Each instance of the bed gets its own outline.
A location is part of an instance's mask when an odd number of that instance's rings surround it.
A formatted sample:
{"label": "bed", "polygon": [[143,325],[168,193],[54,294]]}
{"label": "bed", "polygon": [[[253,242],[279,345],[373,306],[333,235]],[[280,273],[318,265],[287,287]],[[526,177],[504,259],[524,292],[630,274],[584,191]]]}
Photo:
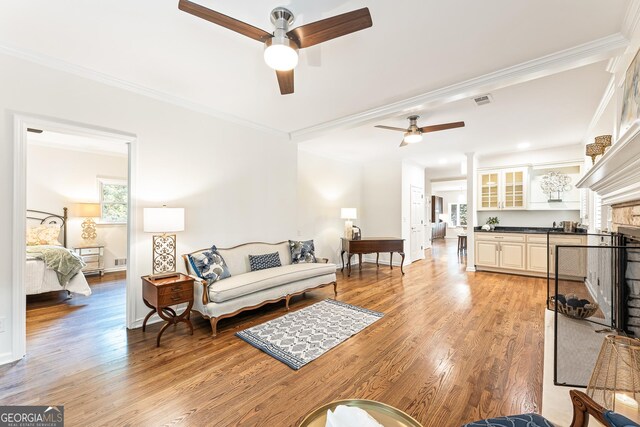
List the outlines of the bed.
{"label": "bed", "polygon": [[[72,293],[87,296],[91,295],[91,290],[84,275],[81,271],[74,275],[62,286],[56,272],[46,265],[39,252],[72,252],[67,248],[67,208],[65,207],[62,214],[33,210],[27,210],[27,248],[25,276],[25,287],[27,295],[32,295],[53,292],[66,291],[70,297]],[[33,229],[49,228],[48,233],[54,240],[46,239],[42,242],[34,241],[30,235]],[[57,234],[52,237],[52,233]]]}

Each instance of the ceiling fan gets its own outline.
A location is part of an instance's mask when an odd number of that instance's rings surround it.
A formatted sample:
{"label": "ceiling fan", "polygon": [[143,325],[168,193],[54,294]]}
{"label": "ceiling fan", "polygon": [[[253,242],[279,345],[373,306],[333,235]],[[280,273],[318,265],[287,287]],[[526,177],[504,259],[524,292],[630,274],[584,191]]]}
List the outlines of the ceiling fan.
{"label": "ceiling fan", "polygon": [[404,132],[404,137],[400,147],[410,144],[417,143],[422,141],[422,134],[425,133],[433,132],[466,126],[463,121],[427,126],[421,128],[417,126],[418,115],[412,115],[407,118],[410,123],[409,127],[405,129],[403,128],[393,127],[381,125],[376,125],[377,128],[385,129]]}
{"label": "ceiling fan", "polygon": [[179,0],[178,9],[261,42],[265,44],[264,59],[268,66],[276,70],[277,78],[281,95],[294,93],[294,69],[298,62],[298,50],[371,27],[373,22],[367,7],[311,23],[289,30],[289,26],[294,22],[294,14],[284,7],[277,7],[271,11],[271,21],[274,25],[274,31],[271,33],[187,0]]}

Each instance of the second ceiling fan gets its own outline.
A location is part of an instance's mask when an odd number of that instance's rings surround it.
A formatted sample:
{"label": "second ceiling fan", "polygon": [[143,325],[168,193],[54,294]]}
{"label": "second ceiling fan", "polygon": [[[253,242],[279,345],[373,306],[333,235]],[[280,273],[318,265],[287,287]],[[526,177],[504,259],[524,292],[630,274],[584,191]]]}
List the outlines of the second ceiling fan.
{"label": "second ceiling fan", "polygon": [[405,129],[401,128],[382,125],[376,125],[375,127],[383,129],[398,131],[404,132],[404,137],[400,147],[404,147],[404,146],[422,141],[422,134],[456,128],[463,127],[466,125],[463,121],[422,127],[418,127],[417,123],[418,115],[412,115],[407,118],[410,123],[409,127]]}
{"label": "second ceiling fan", "polygon": [[269,32],[187,0],[180,0],[178,8],[183,11],[261,42],[265,44],[264,57],[266,64],[276,70],[277,78],[281,95],[294,93],[294,69],[298,62],[298,50],[371,27],[373,22],[367,7],[311,23],[289,30],[289,26],[294,22],[294,13],[283,7],[276,7],[271,13],[271,21],[274,25],[273,34]]}

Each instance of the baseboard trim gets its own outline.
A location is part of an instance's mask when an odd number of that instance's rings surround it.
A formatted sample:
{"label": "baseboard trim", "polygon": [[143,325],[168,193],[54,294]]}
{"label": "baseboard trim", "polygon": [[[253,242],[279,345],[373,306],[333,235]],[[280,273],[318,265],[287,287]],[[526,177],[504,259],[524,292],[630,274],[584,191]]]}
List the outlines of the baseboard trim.
{"label": "baseboard trim", "polygon": [[22,358],[15,358],[12,352],[6,352],[0,354],[0,365],[4,365],[10,363],[15,362],[21,359]]}
{"label": "baseboard trim", "polygon": [[126,265],[121,267],[116,267],[106,268],[104,269],[104,273],[108,273],[126,271],[127,269]]}

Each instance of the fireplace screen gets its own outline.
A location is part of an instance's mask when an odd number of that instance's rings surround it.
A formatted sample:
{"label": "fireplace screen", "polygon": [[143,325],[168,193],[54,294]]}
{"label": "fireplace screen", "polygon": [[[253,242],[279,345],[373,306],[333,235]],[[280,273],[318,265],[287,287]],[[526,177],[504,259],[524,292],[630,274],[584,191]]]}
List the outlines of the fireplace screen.
{"label": "fireplace screen", "polygon": [[597,358],[604,337],[622,326],[619,318],[618,293],[619,252],[621,247],[617,243],[616,236],[611,234],[571,234],[549,233],[548,238],[549,259],[547,275],[548,291],[548,308],[553,311],[554,323],[554,384],[578,387],[586,387]]}

